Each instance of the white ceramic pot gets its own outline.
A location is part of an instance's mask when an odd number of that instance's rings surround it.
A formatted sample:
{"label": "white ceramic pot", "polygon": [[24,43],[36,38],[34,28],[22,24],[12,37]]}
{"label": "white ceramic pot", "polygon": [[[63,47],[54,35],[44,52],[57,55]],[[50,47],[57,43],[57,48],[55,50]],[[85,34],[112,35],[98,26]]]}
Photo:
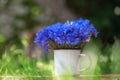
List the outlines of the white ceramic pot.
{"label": "white ceramic pot", "polygon": [[76,49],[58,49],[54,50],[54,69],[55,75],[76,75],[80,74],[80,71],[86,70],[88,67],[84,69],[80,69],[80,65],[79,67],[80,63],[80,57],[85,57],[85,54],[80,54],[80,50]]}

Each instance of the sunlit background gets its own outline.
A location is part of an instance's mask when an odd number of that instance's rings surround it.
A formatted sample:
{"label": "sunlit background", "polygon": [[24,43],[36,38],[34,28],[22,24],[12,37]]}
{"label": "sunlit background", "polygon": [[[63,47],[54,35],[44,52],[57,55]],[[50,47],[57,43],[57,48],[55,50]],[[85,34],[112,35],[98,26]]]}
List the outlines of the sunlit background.
{"label": "sunlit background", "polygon": [[[33,42],[35,36],[37,31],[47,26],[48,25],[58,22],[64,22],[68,20],[73,20],[78,19],[81,17],[89,19],[94,25],[98,31],[99,33],[98,38],[96,38],[92,37],[91,42],[86,44],[83,49],[82,52],[89,56],[91,60],[90,59],[91,63],[86,59],[81,59],[81,67],[85,67],[89,65],[90,64],[89,70],[83,71],[79,74],[88,75],[92,75],[113,74],[120,74],[120,42],[120,0],[0,0],[0,75],[24,75],[37,76],[35,75],[44,76],[52,76],[53,72],[53,52],[51,51],[52,52],[46,54],[43,49],[38,49],[36,45]],[[51,78],[47,79],[43,77],[37,80],[53,80]],[[93,78],[90,80],[101,80],[101,78]],[[9,80],[4,78],[0,77],[0,80]],[[38,79],[27,79],[26,77],[26,80],[36,80]],[[112,79],[115,80],[117,79]]]}

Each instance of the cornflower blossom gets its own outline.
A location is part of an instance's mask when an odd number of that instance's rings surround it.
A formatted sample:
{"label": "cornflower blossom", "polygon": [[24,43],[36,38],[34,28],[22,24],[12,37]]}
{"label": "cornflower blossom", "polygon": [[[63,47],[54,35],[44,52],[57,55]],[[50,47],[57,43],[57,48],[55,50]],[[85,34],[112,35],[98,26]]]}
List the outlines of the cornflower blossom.
{"label": "cornflower blossom", "polygon": [[72,21],[68,21],[64,23],[61,23],[59,22],[46,27],[46,28],[43,29],[38,32],[34,41],[34,43],[35,43],[39,46],[37,47],[44,48],[47,52],[50,49],[64,49],[73,48],[71,49],[81,48],[81,43],[89,42],[92,35],[95,37],[97,37],[98,33],[94,26],[90,22],[88,19],[84,19],[80,18],[79,20]]}

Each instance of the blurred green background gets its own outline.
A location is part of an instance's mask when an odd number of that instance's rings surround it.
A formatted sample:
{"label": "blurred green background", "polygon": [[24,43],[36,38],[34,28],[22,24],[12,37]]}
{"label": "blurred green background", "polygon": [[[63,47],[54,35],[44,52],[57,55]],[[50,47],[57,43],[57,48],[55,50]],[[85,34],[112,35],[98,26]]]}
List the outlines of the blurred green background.
{"label": "blurred green background", "polygon": [[[120,64],[120,48],[120,0],[0,0],[0,75],[42,75],[40,76],[48,75],[52,75],[53,67],[53,52],[48,53],[50,54],[45,54],[45,53],[42,49],[38,49],[36,45],[33,42],[36,32],[41,29],[48,25],[58,22],[64,22],[68,20],[73,20],[78,19],[81,17],[89,19],[94,25],[97,29],[99,33],[98,38],[92,38],[91,42],[86,44],[84,48],[83,47],[83,52],[93,58],[91,58],[92,63],[90,69],[85,71],[81,72],[81,74],[93,74],[97,75],[108,74],[120,74],[120,68],[119,70]],[[85,62],[87,65],[87,61],[83,61],[83,65]],[[48,79],[42,78],[40,79],[42,80],[46,80]],[[96,78],[93,80],[98,80],[101,78]],[[36,79],[30,79],[33,80],[38,80]],[[3,79],[2,77],[1,80]]]}

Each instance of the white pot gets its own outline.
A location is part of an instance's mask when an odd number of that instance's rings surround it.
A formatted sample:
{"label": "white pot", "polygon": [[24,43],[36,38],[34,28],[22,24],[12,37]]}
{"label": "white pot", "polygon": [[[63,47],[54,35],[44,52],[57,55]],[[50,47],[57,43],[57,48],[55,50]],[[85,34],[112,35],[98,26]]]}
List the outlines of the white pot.
{"label": "white pot", "polygon": [[80,69],[80,65],[79,67],[80,62],[80,58],[82,55],[82,57],[86,55],[84,54],[80,54],[80,50],[76,49],[58,49],[54,50],[54,69],[55,75],[73,75],[80,74],[80,71],[86,70],[88,68],[84,69]]}

